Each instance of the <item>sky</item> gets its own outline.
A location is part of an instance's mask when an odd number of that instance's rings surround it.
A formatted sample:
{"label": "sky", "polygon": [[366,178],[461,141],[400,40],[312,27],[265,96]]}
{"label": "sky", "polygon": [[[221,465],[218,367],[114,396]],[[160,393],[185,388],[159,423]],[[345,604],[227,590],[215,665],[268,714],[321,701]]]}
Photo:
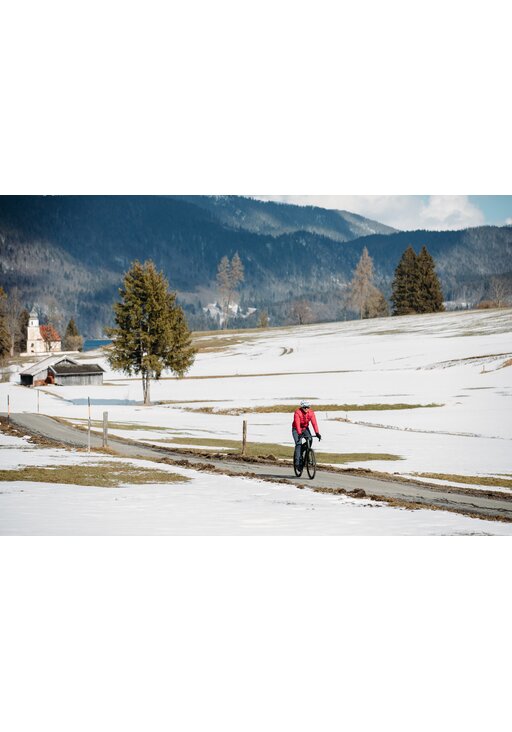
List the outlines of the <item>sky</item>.
{"label": "sky", "polygon": [[386,195],[338,196],[334,195],[302,196],[258,196],[253,198],[305,205],[313,205],[329,208],[350,211],[399,229],[406,230],[422,229],[437,230],[459,229],[481,225],[512,225],[512,195],[483,196],[451,195]]}

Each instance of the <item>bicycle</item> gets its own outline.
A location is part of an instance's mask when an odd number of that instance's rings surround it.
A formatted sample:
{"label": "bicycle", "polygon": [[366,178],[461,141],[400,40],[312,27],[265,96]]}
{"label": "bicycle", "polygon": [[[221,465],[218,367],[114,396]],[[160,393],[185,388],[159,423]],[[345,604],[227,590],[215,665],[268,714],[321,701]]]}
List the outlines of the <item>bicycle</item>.
{"label": "bicycle", "polygon": [[310,479],[314,479],[316,472],[316,458],[315,453],[312,447],[313,436],[303,434],[301,437],[301,463],[298,469],[294,462],[294,470],[296,477],[301,477],[304,467],[306,467],[307,473]]}

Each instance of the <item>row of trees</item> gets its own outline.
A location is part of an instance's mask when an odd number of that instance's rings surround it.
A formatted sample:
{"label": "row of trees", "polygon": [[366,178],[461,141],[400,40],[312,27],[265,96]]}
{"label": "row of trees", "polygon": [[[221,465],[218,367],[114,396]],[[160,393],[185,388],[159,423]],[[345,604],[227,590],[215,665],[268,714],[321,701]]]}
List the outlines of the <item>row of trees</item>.
{"label": "row of trees", "polygon": [[[391,301],[393,305],[393,315],[416,313],[437,312],[444,309],[441,287],[435,271],[434,261],[425,246],[417,256],[411,246],[404,253],[395,271]],[[360,318],[387,317],[390,313],[389,305],[383,292],[375,284],[375,276],[374,263],[365,246],[357,264],[344,301],[345,307],[358,313]],[[226,255],[219,262],[217,273],[217,281],[222,307],[222,327],[227,328],[240,285],[244,280],[244,267],[237,252],[230,261]],[[306,298],[293,300],[289,308],[289,320],[293,323],[304,324],[314,320],[311,304]],[[268,316],[266,312],[259,322],[260,327],[266,327]]]}
{"label": "row of trees", "polygon": [[[393,315],[439,312],[444,310],[443,295],[438,277],[435,271],[435,263],[425,245],[417,256],[412,247],[408,247],[403,254],[395,272],[392,289]],[[359,314],[360,318],[382,317],[389,315],[389,308],[384,294],[374,285],[374,268],[373,261],[365,246],[349,287],[348,305]]]}
{"label": "row of trees", "polygon": [[400,315],[418,313],[444,312],[443,295],[439,279],[435,271],[435,263],[427,248],[423,246],[418,256],[410,245],[403,254],[395,272],[392,288],[393,315]]}

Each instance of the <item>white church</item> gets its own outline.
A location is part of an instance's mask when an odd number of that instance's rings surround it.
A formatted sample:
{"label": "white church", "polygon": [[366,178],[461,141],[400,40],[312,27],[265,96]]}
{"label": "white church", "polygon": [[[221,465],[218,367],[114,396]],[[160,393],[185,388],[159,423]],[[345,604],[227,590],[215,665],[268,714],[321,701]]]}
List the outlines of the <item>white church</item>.
{"label": "white church", "polygon": [[61,338],[52,325],[39,325],[38,313],[34,310],[30,312],[27,330],[27,352],[20,355],[44,354],[61,352]]}

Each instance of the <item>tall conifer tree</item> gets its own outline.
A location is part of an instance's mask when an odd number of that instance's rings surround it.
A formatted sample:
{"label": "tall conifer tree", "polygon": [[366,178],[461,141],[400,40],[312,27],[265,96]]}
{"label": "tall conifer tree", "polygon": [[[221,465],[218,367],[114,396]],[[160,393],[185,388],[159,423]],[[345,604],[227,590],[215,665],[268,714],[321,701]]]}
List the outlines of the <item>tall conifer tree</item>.
{"label": "tall conifer tree", "polygon": [[63,345],[64,350],[77,351],[81,351],[83,347],[83,339],[80,335],[77,327],[75,322],[73,318],[71,318],[67,326],[64,337],[62,345]]}
{"label": "tall conifer tree", "polygon": [[440,312],[444,310],[444,299],[439,279],[435,271],[435,262],[425,246],[423,246],[417,258],[418,279],[419,291],[419,306],[417,312],[422,313]]}
{"label": "tall conifer tree", "polygon": [[393,315],[399,315],[410,314],[418,312],[420,300],[419,289],[417,257],[413,249],[410,245],[403,254],[395,272],[393,283],[391,300],[393,304]]}
{"label": "tall conifer tree", "polygon": [[123,286],[120,290],[121,301],[114,305],[116,327],[106,329],[106,334],[114,340],[109,362],[111,366],[128,374],[140,374],[142,378],[144,403],[150,404],[150,379],[158,379],[164,369],[169,369],[179,376],[183,376],[193,363],[195,351],[191,343],[191,336],[182,309],[176,304],[176,294],[169,291],[169,284],[163,273],[157,271],[153,262],[147,261],[143,264],[136,261],[124,278]]}

